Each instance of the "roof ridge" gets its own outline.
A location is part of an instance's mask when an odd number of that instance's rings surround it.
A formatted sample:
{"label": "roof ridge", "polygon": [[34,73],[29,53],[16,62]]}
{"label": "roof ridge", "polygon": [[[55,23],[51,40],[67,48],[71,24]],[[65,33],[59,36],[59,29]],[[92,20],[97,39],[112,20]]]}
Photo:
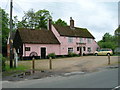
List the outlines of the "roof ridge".
{"label": "roof ridge", "polygon": [[62,26],[55,24],[54,25],[54,26],[58,32],[61,36],[69,36],[78,37],[91,38],[95,39],[93,35],[89,32],[87,28],[74,27],[76,28],[74,30],[69,27],[71,26]]}

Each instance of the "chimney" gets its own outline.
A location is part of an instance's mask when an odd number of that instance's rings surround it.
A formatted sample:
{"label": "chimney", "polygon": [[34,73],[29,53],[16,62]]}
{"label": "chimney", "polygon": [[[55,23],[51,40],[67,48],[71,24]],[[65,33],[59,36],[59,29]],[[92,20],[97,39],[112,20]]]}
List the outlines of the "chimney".
{"label": "chimney", "polygon": [[74,29],[74,19],[73,21],[72,17],[70,17],[70,28],[73,29]]}
{"label": "chimney", "polygon": [[52,23],[52,19],[48,19],[47,25],[47,29],[50,30],[51,30]]}

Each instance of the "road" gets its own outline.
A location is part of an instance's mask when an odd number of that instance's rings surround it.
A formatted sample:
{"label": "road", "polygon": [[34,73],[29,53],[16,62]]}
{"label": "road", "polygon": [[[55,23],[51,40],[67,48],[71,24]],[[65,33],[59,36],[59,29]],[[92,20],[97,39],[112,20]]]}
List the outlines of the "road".
{"label": "road", "polygon": [[49,77],[41,79],[29,80],[24,81],[14,82],[3,81],[2,86],[3,84],[3,88],[112,88],[118,86],[118,70],[117,68],[115,69],[103,69],[97,72],[90,73],[84,74],[79,74],[67,76],[57,76]]}

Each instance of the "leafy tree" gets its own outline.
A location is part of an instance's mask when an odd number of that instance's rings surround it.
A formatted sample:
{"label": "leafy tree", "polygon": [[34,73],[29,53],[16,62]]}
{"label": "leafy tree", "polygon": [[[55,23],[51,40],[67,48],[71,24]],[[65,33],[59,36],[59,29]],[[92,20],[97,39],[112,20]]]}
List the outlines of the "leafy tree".
{"label": "leafy tree", "polygon": [[2,53],[5,54],[7,50],[6,51],[7,45],[7,40],[9,32],[9,20],[8,15],[4,10],[0,8],[0,14],[1,14],[0,18],[0,22],[2,25]]}
{"label": "leafy tree", "polygon": [[35,13],[36,20],[35,18],[36,22],[35,20],[36,23],[34,24],[38,25],[36,27],[37,29],[41,27],[43,28],[47,28],[47,22],[49,18],[52,18],[52,16],[51,16],[49,11],[44,9],[45,10],[40,10]]}
{"label": "leafy tree", "polygon": [[113,36],[108,33],[105,33],[103,37],[103,42],[111,41],[113,37],[111,37]]}
{"label": "leafy tree", "polygon": [[102,39],[103,40],[98,41],[98,45],[102,48],[111,48],[113,51],[117,46],[116,36],[113,36],[108,33],[105,33]]}
{"label": "leafy tree", "polygon": [[59,19],[53,23],[59,25],[63,26],[67,26],[67,23],[64,21],[60,19]]}
{"label": "leafy tree", "polygon": [[117,45],[116,44],[115,42],[103,42],[102,40],[98,42],[98,45],[102,48],[111,48],[113,51],[115,49]]}
{"label": "leafy tree", "polygon": [[25,14],[22,18],[22,21],[18,21],[15,17],[17,23],[17,25],[16,23],[17,28],[27,28],[36,29],[43,28],[47,28],[47,21],[50,17],[51,18],[53,17],[51,16],[49,11],[44,9],[43,10],[39,10],[36,12],[32,9],[30,10],[26,13]]}

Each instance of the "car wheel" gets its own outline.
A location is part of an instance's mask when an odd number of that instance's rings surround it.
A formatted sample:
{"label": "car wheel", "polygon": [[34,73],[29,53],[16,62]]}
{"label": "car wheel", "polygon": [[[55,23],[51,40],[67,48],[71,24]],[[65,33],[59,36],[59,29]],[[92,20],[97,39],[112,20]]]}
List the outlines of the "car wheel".
{"label": "car wheel", "polygon": [[107,53],[107,57],[109,55],[110,57],[110,53]]}
{"label": "car wheel", "polygon": [[95,56],[98,56],[97,52],[96,54],[95,52]]}

